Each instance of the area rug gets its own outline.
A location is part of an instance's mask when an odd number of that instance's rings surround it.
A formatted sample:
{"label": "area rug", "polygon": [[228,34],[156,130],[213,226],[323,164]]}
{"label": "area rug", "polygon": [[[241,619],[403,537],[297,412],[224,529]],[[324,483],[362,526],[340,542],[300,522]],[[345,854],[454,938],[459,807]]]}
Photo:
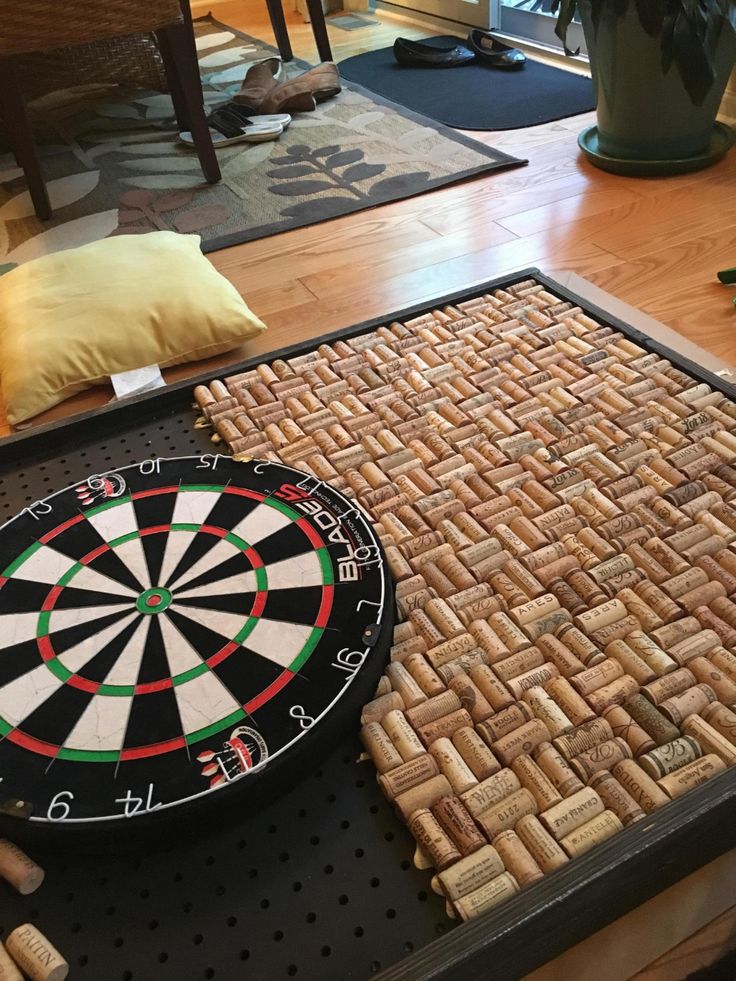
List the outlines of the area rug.
{"label": "area rug", "polygon": [[[347,58],[338,65],[344,77],[369,89],[373,93],[446,125],[462,129],[488,131],[521,128],[548,122],[590,111],[595,108],[595,98],[591,79],[529,59],[522,70],[502,71],[477,62],[450,69],[399,66],[394,57],[391,47]],[[456,37],[425,38],[425,43],[456,42]]]}
{"label": "area rug", "polygon": [[[54,216],[47,224],[35,218],[23,175],[10,153],[0,146],[0,264],[20,263],[50,251],[77,246],[115,234],[167,229],[201,234],[206,252],[354,212],[525,162],[470,140],[351,84],[336,98],[320,105],[315,112],[296,115],[290,127],[277,141],[259,144],[242,144],[217,151],[224,179],[216,186],[204,184],[196,154],[178,143],[170,96],[104,85],[56,91],[32,103]],[[276,53],[273,48],[207,17],[195,23],[206,104],[213,108],[236,92],[249,65]],[[297,75],[308,66],[292,61],[286,70]]]}

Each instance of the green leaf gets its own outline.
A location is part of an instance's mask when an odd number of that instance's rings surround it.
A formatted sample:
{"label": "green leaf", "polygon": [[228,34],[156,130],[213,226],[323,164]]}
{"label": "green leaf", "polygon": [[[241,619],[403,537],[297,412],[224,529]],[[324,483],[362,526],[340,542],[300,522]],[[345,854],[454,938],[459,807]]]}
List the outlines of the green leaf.
{"label": "green leaf", "polygon": [[636,8],[640,22],[646,33],[652,37],[656,37],[660,35],[664,22],[666,7],[666,0],[636,0]]}

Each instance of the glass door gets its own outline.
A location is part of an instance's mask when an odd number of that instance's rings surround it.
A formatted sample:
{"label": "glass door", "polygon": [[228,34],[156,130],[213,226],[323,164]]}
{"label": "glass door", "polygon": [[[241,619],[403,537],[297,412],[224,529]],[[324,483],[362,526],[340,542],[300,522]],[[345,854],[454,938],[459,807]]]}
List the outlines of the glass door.
{"label": "glass door", "polygon": [[491,6],[498,4],[499,0],[389,0],[392,5],[438,17],[464,25],[489,29],[491,25]]}
{"label": "glass door", "polygon": [[[505,35],[509,35],[557,49],[562,51],[562,44],[554,32],[557,16],[551,12],[552,0],[492,0],[492,27]],[[577,16],[568,29],[568,47],[572,50],[580,49],[581,54],[587,54],[581,25]]]}

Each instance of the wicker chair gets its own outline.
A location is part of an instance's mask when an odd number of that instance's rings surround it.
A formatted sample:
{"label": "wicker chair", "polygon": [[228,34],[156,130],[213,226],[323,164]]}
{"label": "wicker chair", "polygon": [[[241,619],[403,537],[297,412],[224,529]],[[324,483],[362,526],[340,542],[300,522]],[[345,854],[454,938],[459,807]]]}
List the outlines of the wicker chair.
{"label": "wicker chair", "polygon": [[36,95],[59,86],[92,81],[123,81],[170,91],[179,127],[192,131],[203,174],[210,184],[222,179],[206,121],[188,0],[115,0],[110,4],[97,0],[69,0],[61,5],[57,0],[0,0],[0,117],[19,166],[23,168],[37,216],[43,219],[51,218],[51,208],[26,107],[24,91]]}

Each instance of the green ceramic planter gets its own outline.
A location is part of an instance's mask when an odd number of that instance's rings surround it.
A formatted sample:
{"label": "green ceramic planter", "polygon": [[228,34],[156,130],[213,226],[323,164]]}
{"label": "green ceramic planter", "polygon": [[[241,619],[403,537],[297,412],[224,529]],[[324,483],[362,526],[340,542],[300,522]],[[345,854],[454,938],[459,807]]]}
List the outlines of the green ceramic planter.
{"label": "green ceramic planter", "polygon": [[580,10],[597,98],[597,149],[602,156],[623,161],[681,161],[689,157],[701,159],[708,154],[717,113],[730,73],[736,59],[736,36],[732,30],[722,29],[716,48],[715,59],[717,77],[702,105],[694,105],[683,85],[677,66],[673,64],[666,74],[662,72],[660,39],[649,36],[640,25],[635,3],[629,2],[625,15],[616,17],[612,4],[606,4],[596,30],[592,24],[590,0],[581,0]]}

